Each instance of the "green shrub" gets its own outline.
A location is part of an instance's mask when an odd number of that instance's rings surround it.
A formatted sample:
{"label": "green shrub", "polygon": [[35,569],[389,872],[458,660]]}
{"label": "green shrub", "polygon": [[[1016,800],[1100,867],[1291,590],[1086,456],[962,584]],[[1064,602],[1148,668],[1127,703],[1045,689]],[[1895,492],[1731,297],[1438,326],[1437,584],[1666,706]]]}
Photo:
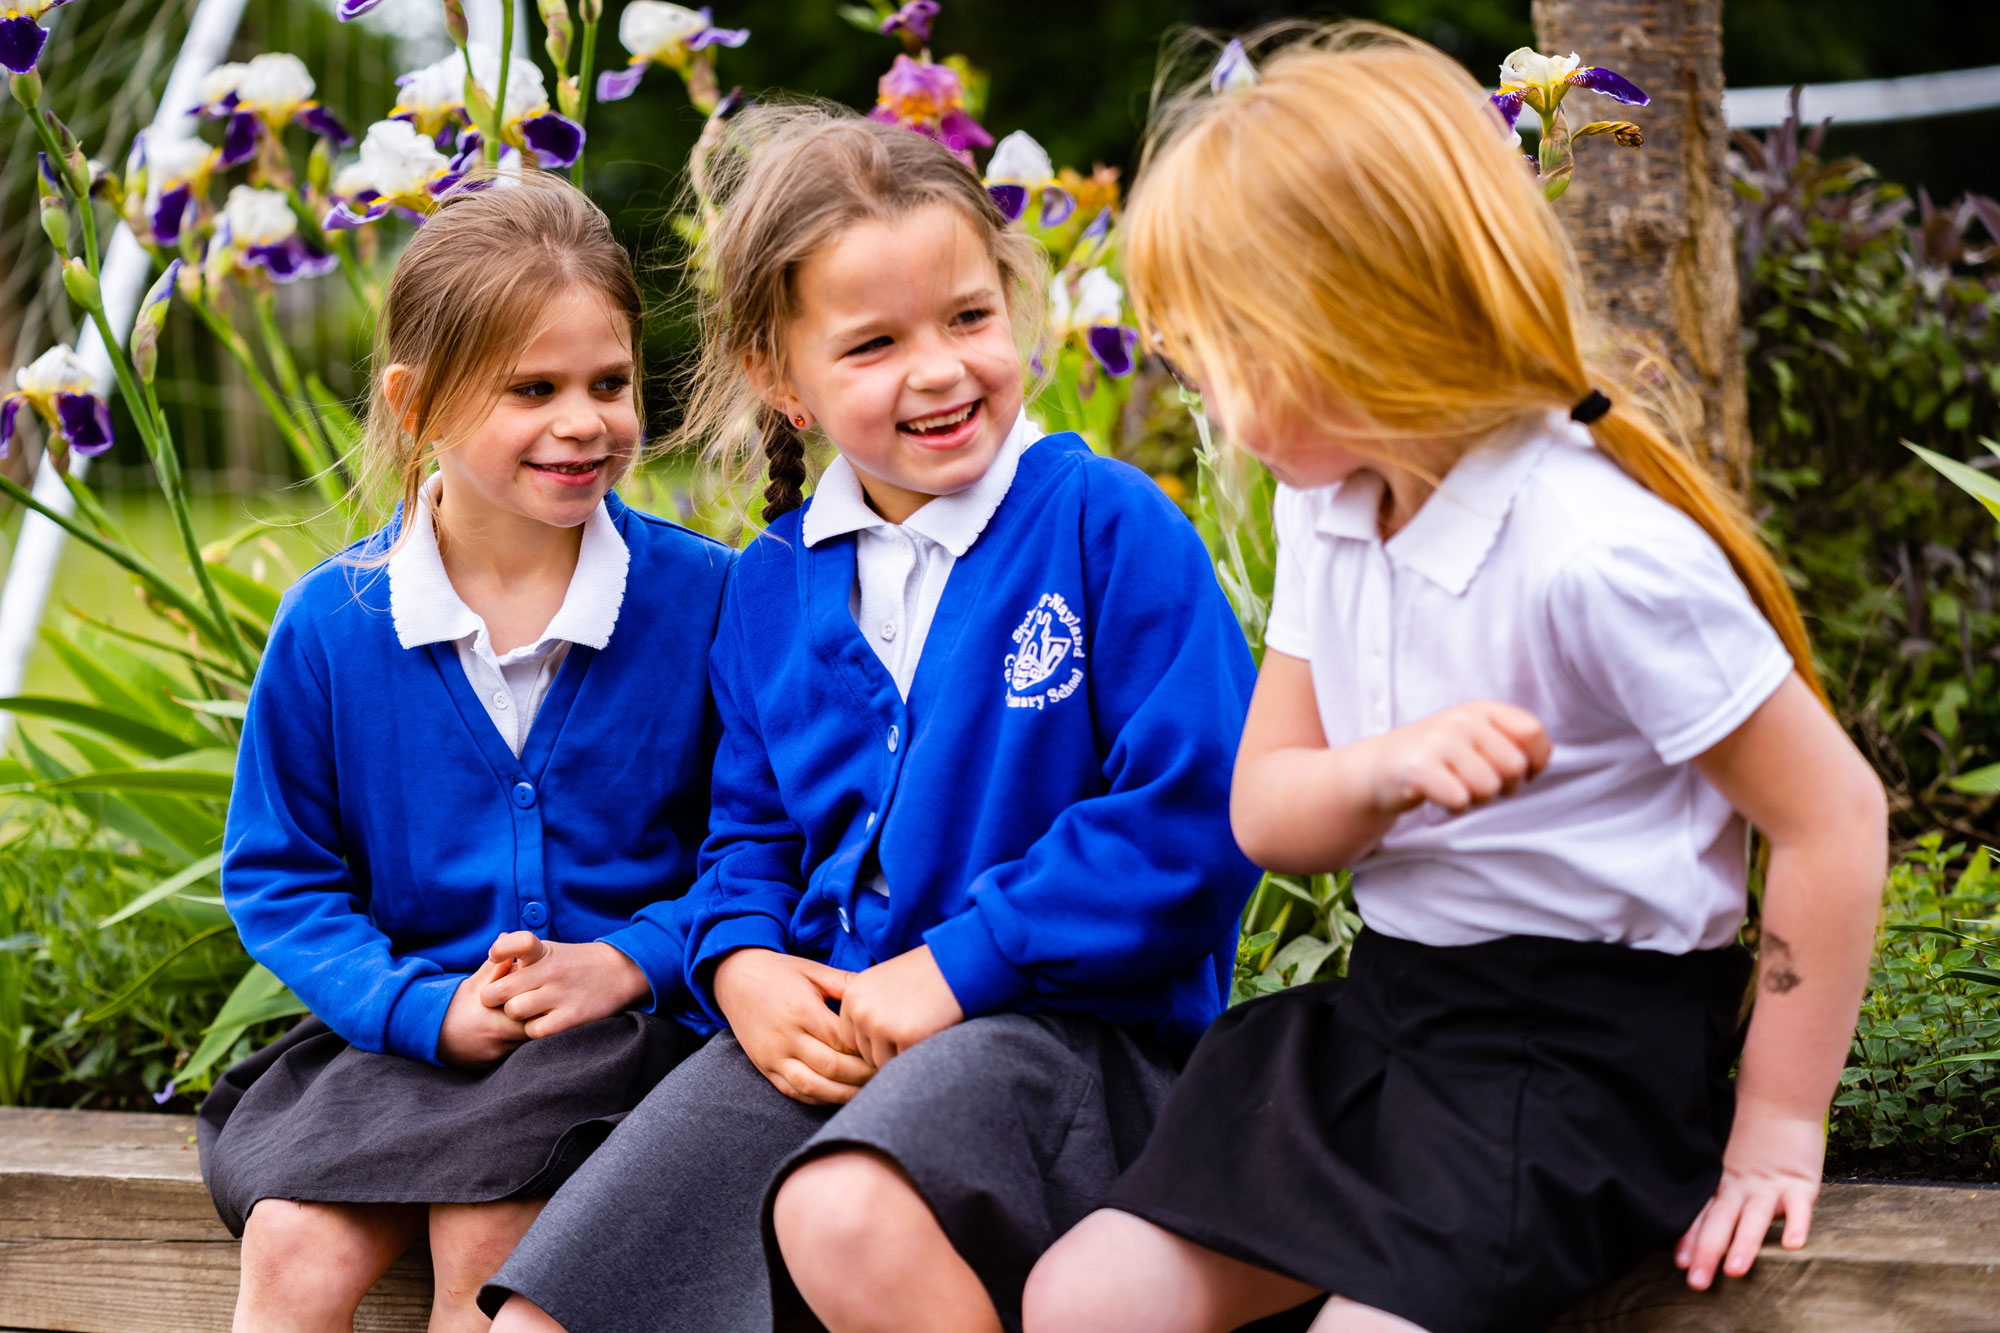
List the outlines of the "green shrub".
{"label": "green shrub", "polygon": [[1887,889],[1885,923],[1848,1066],[1843,1072],[1829,1127],[1829,1172],[1975,1178],[2000,1169],[2000,874],[1985,848],[1964,859],[1962,845],[1943,847],[1940,835],[1926,835],[1894,866]]}

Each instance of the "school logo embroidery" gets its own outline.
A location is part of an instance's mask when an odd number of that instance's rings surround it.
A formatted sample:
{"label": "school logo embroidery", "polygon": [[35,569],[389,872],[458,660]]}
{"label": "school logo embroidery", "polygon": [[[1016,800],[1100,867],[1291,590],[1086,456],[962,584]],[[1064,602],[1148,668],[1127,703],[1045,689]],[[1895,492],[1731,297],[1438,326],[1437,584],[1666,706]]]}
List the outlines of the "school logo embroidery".
{"label": "school logo embroidery", "polygon": [[1084,673],[1081,664],[1086,655],[1083,624],[1059,593],[1044,594],[1010,637],[1016,649],[1005,657],[1004,668],[1008,691],[1007,706],[1040,710],[1068,697],[1083,685]]}

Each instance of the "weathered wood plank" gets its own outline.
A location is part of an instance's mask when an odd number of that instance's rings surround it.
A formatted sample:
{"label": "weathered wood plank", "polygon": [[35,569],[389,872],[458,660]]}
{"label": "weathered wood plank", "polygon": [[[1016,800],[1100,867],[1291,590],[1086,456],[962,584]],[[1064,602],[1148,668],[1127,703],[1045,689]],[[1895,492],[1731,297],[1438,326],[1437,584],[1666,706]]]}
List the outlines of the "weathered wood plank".
{"label": "weathered wood plank", "polygon": [[[200,1178],[191,1117],[0,1109],[0,1325],[59,1333],[188,1333],[228,1328],[237,1286],[238,1246],[218,1219]],[[355,1327],[365,1333],[422,1333],[431,1299],[428,1256],[420,1251],[401,1260],[364,1303]]]}
{"label": "weathered wood plank", "polygon": [[[189,1117],[0,1109],[0,1333],[191,1333],[227,1327],[237,1282],[237,1246],[220,1223],[202,1186]],[[1823,1192],[1809,1248],[1791,1253],[1767,1244],[1752,1274],[1707,1293],[1690,1292],[1664,1254],[1647,1260],[1608,1290],[1577,1306],[1554,1326],[1562,1333],[1965,1333],[2000,1329],[2000,1189],[1834,1184]],[[406,1256],[368,1299],[355,1326],[364,1333],[413,1333],[424,1328],[431,1290],[426,1254]]]}

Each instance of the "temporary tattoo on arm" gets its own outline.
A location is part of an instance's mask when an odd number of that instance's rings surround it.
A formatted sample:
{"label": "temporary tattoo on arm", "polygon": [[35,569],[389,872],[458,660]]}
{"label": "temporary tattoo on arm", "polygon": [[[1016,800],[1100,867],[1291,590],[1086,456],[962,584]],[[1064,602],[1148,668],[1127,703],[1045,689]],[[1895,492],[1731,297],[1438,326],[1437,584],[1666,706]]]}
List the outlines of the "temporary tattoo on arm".
{"label": "temporary tattoo on arm", "polygon": [[1766,931],[1764,935],[1764,952],[1766,959],[1764,988],[1775,994],[1786,994],[1801,984],[1802,978],[1792,965],[1792,950],[1788,942],[1774,932]]}

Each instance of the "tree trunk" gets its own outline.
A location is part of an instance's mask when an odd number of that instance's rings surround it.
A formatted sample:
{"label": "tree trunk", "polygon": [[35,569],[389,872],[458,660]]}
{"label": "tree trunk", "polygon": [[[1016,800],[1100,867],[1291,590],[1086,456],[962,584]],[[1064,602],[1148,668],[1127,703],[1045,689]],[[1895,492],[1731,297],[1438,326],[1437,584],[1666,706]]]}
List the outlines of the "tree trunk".
{"label": "tree trunk", "polygon": [[1631,118],[1643,127],[1643,149],[1619,149],[1604,135],[1578,142],[1575,181],[1558,203],[1583,267],[1590,308],[1613,338],[1664,355],[1685,380],[1700,408],[1693,439],[1739,490],[1747,486],[1750,458],[1737,280],[1725,163],[1727,132],[1722,113],[1721,0],[1532,0],[1538,49],[1547,54],[1577,53],[1585,65],[1606,65],[1635,82],[1653,98],[1649,107],[1626,109],[1578,87],[1563,102],[1572,128],[1589,120]]}

